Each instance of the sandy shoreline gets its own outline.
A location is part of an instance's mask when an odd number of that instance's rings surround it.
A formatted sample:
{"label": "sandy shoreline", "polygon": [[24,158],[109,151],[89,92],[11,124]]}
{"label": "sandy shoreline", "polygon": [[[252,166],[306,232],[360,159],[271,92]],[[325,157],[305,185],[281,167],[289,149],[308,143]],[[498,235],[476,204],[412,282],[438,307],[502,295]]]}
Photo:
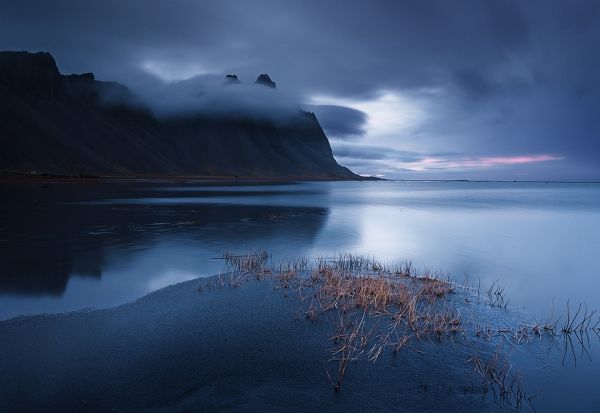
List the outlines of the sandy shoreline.
{"label": "sandy shoreline", "polygon": [[491,408],[494,404],[478,395],[458,389],[472,384],[471,367],[454,348],[425,343],[426,356],[408,350],[398,357],[388,355],[375,364],[364,361],[356,362],[347,375],[342,393],[334,393],[327,372],[331,347],[330,332],[336,321],[324,318],[312,323],[299,313],[299,304],[265,281],[247,281],[240,288],[224,287],[207,288],[205,284],[217,281],[213,278],[189,281],[159,290],[132,303],[111,309],[17,318],[0,323],[0,362],[4,373],[0,379],[0,410],[25,411],[47,410],[58,411],[85,410],[113,411],[144,410],[209,411],[224,409],[234,411],[312,411],[316,408],[326,411],[370,411],[451,409],[459,404],[466,411],[479,411]]}
{"label": "sandy shoreline", "polygon": [[[568,332],[547,321],[541,323],[506,303],[502,287],[494,283],[483,291],[479,285],[460,284],[427,271],[417,272],[409,261],[386,265],[369,257],[345,254],[333,259],[292,257],[273,262],[269,253],[263,250],[241,255],[226,252],[222,257],[229,272],[206,278],[198,278],[160,289],[132,302],[111,309],[78,311],[64,314],[23,316],[0,322],[0,365],[4,373],[0,378],[0,410],[21,411],[257,411],[456,411],[492,411],[535,410],[531,401],[551,382],[551,390],[534,406],[540,410],[572,404],[554,390],[564,386],[551,380],[553,371],[570,350],[577,359],[572,335],[597,332],[585,326],[595,312],[568,316]],[[561,343],[566,346],[563,352],[557,350]]]}

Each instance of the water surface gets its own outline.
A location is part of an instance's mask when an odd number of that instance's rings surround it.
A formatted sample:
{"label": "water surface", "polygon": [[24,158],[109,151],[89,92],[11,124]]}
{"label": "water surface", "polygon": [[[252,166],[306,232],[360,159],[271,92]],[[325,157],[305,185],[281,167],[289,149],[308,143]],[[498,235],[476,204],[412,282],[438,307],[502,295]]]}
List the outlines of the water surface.
{"label": "water surface", "polygon": [[[345,182],[225,185],[217,183],[137,183],[49,183],[0,185],[1,204],[0,209],[0,320],[18,316],[112,307],[135,300],[152,291],[193,278],[209,276],[223,270],[222,252],[229,251],[242,253],[263,248],[272,252],[274,260],[288,255],[333,256],[343,251],[373,255],[384,261],[411,259],[416,267],[442,271],[460,282],[465,278],[485,288],[496,281],[505,287],[510,312],[518,312],[521,320],[545,319],[551,314],[563,313],[568,299],[572,308],[583,302],[590,308],[600,308],[597,295],[600,290],[597,255],[600,250],[600,184],[445,182]],[[525,373],[525,385],[530,394],[541,392],[535,403],[539,411],[560,410],[585,410],[600,403],[594,384],[600,380],[600,371],[593,362],[600,357],[600,337],[592,334],[584,338],[585,348],[574,338],[574,347],[564,348],[564,338],[541,340],[522,348],[508,349],[517,367]],[[0,325],[7,331],[20,331],[28,337],[50,329],[47,340],[61,340],[57,333],[78,320],[99,318],[104,326],[103,313],[82,313],[67,319],[62,327],[51,328],[55,321],[35,318]],[[149,307],[140,305],[119,312],[137,328],[145,328],[132,320],[129,309]],[[442,395],[435,395],[434,405],[451,401]],[[453,358],[448,365],[464,366],[464,358]],[[170,300],[171,294],[157,296],[158,300]],[[84,345],[80,357],[89,359]],[[434,362],[443,352],[433,352]],[[41,323],[33,331],[26,326]],[[75,335],[73,346],[82,344]],[[410,374],[418,380],[426,376]]]}
{"label": "water surface", "polygon": [[485,286],[497,280],[503,285],[512,304],[542,315],[556,308],[563,308],[567,299],[595,306],[600,285],[597,254],[600,249],[600,184],[446,182],[323,182],[311,183],[242,185],[145,183],[85,183],[3,184],[0,188],[3,201],[0,211],[0,240],[3,269],[0,278],[0,320],[20,315],[70,311],[85,308],[104,308],[128,302],[161,287],[197,277],[209,276],[223,269],[218,257],[225,251],[243,252],[264,247],[277,256],[289,255],[324,256],[347,251],[373,255],[385,261],[411,259],[417,267],[443,271],[461,282],[466,277]]}

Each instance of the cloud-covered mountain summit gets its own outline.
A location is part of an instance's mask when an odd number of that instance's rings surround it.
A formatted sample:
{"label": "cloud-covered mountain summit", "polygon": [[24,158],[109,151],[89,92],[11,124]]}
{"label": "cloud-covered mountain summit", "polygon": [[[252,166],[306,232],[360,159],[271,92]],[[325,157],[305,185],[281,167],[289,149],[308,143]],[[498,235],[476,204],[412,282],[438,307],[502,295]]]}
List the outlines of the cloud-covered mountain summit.
{"label": "cloud-covered mountain summit", "polygon": [[[275,92],[272,88],[250,83],[253,93],[246,94],[243,84],[227,86],[221,83],[208,92],[208,98],[200,96],[186,111],[158,115],[146,103],[146,99],[137,96],[124,86],[117,83],[97,81],[92,73],[61,75],[50,53],[0,52],[0,170],[4,173],[40,173],[75,175],[148,176],[183,175],[295,178],[310,179],[355,179],[359,177],[337,163],[333,157],[330,145],[315,115],[290,104],[279,113],[269,115],[268,107],[251,100],[262,94]],[[187,87],[185,97],[192,98],[195,88]],[[274,95],[270,101],[278,101]]]}

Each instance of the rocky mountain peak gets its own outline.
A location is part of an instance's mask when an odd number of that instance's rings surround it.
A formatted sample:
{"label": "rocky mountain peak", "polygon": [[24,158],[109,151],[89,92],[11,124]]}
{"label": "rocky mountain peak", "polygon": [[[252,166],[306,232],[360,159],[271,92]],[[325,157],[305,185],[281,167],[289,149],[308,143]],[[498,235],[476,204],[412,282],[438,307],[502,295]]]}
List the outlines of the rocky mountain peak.
{"label": "rocky mountain peak", "polygon": [[270,78],[268,74],[264,73],[258,76],[255,82],[255,83],[267,86],[272,88],[276,88],[276,83]]}
{"label": "rocky mountain peak", "polygon": [[0,52],[0,85],[12,92],[30,96],[43,97],[55,97],[62,92],[62,87],[61,76],[54,59],[48,52],[31,53],[25,52],[5,51],[7,52]]}
{"label": "rocky mountain peak", "polygon": [[240,83],[240,82],[237,75],[235,74],[227,74],[226,77],[226,84],[236,84]]}

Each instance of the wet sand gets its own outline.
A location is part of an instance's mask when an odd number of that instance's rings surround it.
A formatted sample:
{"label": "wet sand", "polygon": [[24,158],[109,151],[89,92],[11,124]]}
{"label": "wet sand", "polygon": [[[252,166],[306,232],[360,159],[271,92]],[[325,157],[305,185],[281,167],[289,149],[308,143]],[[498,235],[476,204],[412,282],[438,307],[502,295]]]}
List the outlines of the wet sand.
{"label": "wet sand", "polygon": [[364,360],[350,364],[342,391],[336,393],[327,374],[328,369],[335,375],[336,365],[328,361],[331,354],[331,332],[335,330],[335,322],[325,317],[313,322],[306,319],[297,301],[265,281],[249,281],[238,287],[206,288],[207,283],[216,283],[216,278],[193,280],[159,290],[132,303],[111,309],[17,318],[0,323],[0,362],[3,373],[0,377],[0,411],[125,411],[138,410],[213,411],[218,409],[228,411],[443,411],[495,411],[503,408],[471,387],[477,383],[470,364],[464,363],[471,348],[424,341],[416,351],[407,348],[397,355],[385,354],[375,364]]}

